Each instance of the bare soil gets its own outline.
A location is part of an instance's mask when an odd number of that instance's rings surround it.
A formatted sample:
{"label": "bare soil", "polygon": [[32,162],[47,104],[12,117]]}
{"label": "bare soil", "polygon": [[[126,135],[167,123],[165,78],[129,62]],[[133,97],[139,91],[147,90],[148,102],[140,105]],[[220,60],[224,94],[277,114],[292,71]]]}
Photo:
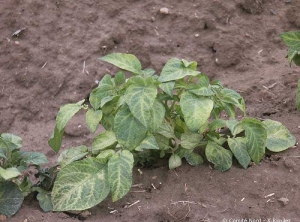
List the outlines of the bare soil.
{"label": "bare soil", "polygon": [[[300,69],[294,66],[290,67],[285,59],[287,48],[280,39],[279,34],[285,31],[300,29],[300,2],[296,0],[289,1],[281,0],[216,0],[212,1],[200,0],[156,0],[150,1],[128,0],[119,1],[99,0],[72,1],[66,0],[40,1],[36,0],[0,0],[0,132],[10,132],[22,137],[24,141],[24,149],[44,152],[52,165],[58,156],[48,145],[47,141],[55,125],[55,116],[62,104],[78,101],[86,97],[105,73],[114,73],[115,69],[97,58],[113,52],[134,53],[141,61],[144,68],[151,67],[159,71],[170,58],[175,57],[198,61],[200,71],[207,74],[211,79],[219,79],[228,87],[236,90],[245,98],[247,106],[247,114],[252,117],[265,118],[281,121],[300,140],[300,113],[295,110],[295,96]],[[178,170],[169,171],[166,162],[155,165],[152,169],[134,168],[134,184],[137,184],[126,197],[114,204],[108,199],[90,210],[88,217],[60,212],[43,213],[34,197],[27,198],[19,212],[6,221],[21,222],[43,221],[48,222],[64,221],[68,222],[81,220],[110,222],[115,221],[144,221],[148,222],[187,221],[222,221],[222,219],[255,219],[263,221],[300,221],[300,151],[297,147],[278,154],[268,154],[260,164],[251,166],[247,171],[235,164],[229,171],[222,173],[212,169],[211,165],[207,163],[199,167],[191,167],[185,163]],[[91,138],[84,124],[84,115],[80,113],[77,120],[71,122],[68,127],[63,145],[67,147],[82,144],[91,145]],[[169,8],[169,14],[161,14],[158,10],[163,7]],[[18,36],[12,36],[13,32],[25,28]],[[277,199],[286,198],[290,201],[285,204]]]}

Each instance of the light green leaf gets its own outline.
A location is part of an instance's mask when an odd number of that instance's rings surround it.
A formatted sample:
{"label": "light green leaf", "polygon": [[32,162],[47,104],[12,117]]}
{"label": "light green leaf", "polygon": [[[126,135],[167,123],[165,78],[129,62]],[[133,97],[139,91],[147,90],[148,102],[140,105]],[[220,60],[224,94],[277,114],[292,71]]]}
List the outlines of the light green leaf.
{"label": "light green leaf", "polygon": [[149,136],[148,136],[141,142],[140,147],[142,149],[154,149],[158,150],[159,148],[159,146],[155,138],[151,133]]}
{"label": "light green leaf", "polygon": [[99,83],[99,87],[98,88],[104,85],[109,85],[113,87],[114,87],[114,82],[112,80],[111,75],[107,74],[105,75],[104,75]]}
{"label": "light green leaf", "polygon": [[172,170],[182,165],[182,161],[179,155],[175,154],[172,154],[170,158],[169,159],[169,169]]}
{"label": "light green leaf", "polygon": [[4,141],[6,145],[10,150],[11,151],[16,150],[14,149],[18,149],[22,147],[23,142],[21,138],[13,134],[8,133],[4,133],[0,135],[2,136],[1,137]]}
{"label": "light green leaf", "polygon": [[201,155],[200,155],[196,153],[192,152],[186,155],[185,156],[186,161],[191,165],[194,166],[198,166],[202,164],[203,164],[204,161]]}
{"label": "light green leaf", "polygon": [[287,32],[280,34],[280,36],[286,45],[291,48],[295,50],[300,51],[300,31],[289,31],[291,32]]}
{"label": "light green leaf", "polygon": [[155,100],[151,111],[150,110],[151,118],[149,122],[149,126],[153,132],[156,132],[158,130],[162,123],[164,119],[165,115],[165,109],[163,105],[157,100]]}
{"label": "light green leaf", "polygon": [[100,160],[101,163],[106,164],[109,158],[115,154],[115,151],[111,149],[106,149],[108,150],[103,150],[96,158]]}
{"label": "light green leaf", "polygon": [[190,92],[196,95],[201,96],[210,96],[214,95],[214,93],[211,89],[211,87],[196,87],[198,88],[193,88],[188,90],[188,92]]}
{"label": "light green leaf", "polygon": [[104,97],[101,101],[100,107],[102,107],[100,108],[104,107],[104,105],[113,100],[118,96],[113,95],[115,96],[110,96]]}
{"label": "light green leaf", "polygon": [[95,132],[97,129],[102,118],[102,111],[100,110],[96,110],[96,111],[92,109],[89,109],[86,114],[86,122],[88,127],[91,132],[91,133],[95,133]]}
{"label": "light green leaf", "polygon": [[92,145],[92,151],[94,154],[99,152],[100,151],[111,147],[117,144],[117,139],[115,133],[111,131],[106,131],[102,133],[101,133],[97,136],[94,139]]}
{"label": "light green leaf", "polygon": [[60,132],[57,127],[58,126],[55,126],[54,131],[53,131],[51,136],[48,141],[49,146],[56,152],[58,152],[61,146],[64,132],[65,129],[62,129]]}
{"label": "light green leaf", "polygon": [[59,132],[61,132],[65,127],[68,121],[81,109],[81,105],[83,104],[85,100],[81,100],[81,101],[75,104],[67,104],[61,107],[56,117],[56,126]]}
{"label": "light green leaf", "polygon": [[169,82],[161,83],[159,86],[163,91],[171,97],[173,97],[173,92],[175,85],[175,81],[171,81]]}
{"label": "light green leaf", "polygon": [[103,115],[102,117],[101,124],[104,128],[105,130],[109,131],[113,131],[114,121],[115,116],[112,114],[106,114],[108,115]]}
{"label": "light green leaf", "polygon": [[231,132],[231,133],[235,138],[235,136],[245,130],[242,128],[242,124],[236,120],[234,119],[229,119],[231,120],[227,120],[226,123],[227,126]]}
{"label": "light green leaf", "polygon": [[291,67],[291,65],[294,60],[294,63],[298,66],[300,66],[300,51],[298,51],[292,48],[289,48],[287,57],[288,57],[289,64]]}
{"label": "light green leaf", "polygon": [[20,191],[18,187],[15,183],[8,181],[4,182],[0,182],[0,214],[7,215],[5,216],[10,217],[17,213],[17,212],[20,208],[24,199],[24,198],[21,191]]}
{"label": "light green leaf", "polygon": [[214,164],[214,168],[218,170],[223,172],[229,169],[231,169],[230,168],[232,164],[232,153],[216,143],[211,141],[209,141],[206,147],[205,153],[208,161],[213,163]]}
{"label": "light green leaf", "polygon": [[230,149],[238,161],[243,167],[246,170],[251,161],[251,159],[248,153],[247,152],[246,139],[244,138],[238,137],[236,138],[228,138],[228,144]]}
{"label": "light green leaf", "polygon": [[133,150],[144,140],[146,136],[147,128],[139,121],[133,116],[131,112],[127,106],[123,106],[116,115],[114,121],[114,130],[118,143],[123,146],[127,149],[129,150]]}
{"label": "light green leaf", "polygon": [[39,165],[48,163],[47,157],[42,153],[38,152],[27,152],[23,151],[21,155],[22,157],[22,161],[26,162],[24,163],[35,165]]}
{"label": "light green leaf", "polygon": [[133,55],[131,54],[117,53],[113,53],[106,56],[100,58],[100,59],[116,66],[120,68],[131,72],[136,74],[140,74],[142,73],[141,68],[141,64],[139,60]]}
{"label": "light green leaf", "polygon": [[188,60],[183,59],[181,60],[183,65],[185,68],[189,68],[193,70],[196,70],[197,68],[197,62],[194,61],[190,62],[186,61]]}
{"label": "light green leaf", "polygon": [[120,71],[115,75],[114,80],[115,84],[119,86],[125,83],[126,81],[126,77],[122,69],[121,71]]}
{"label": "light green leaf", "polygon": [[88,158],[83,160],[74,162],[68,165],[61,169],[57,176],[53,189],[51,198],[53,205],[53,210],[56,211],[83,210],[88,209],[98,204],[108,196],[109,192],[109,186],[107,180],[107,165],[100,164],[100,163],[94,160],[94,158]]}
{"label": "light green leaf", "polygon": [[108,163],[108,173],[109,177],[108,178],[110,189],[112,196],[112,201],[114,202],[120,199],[128,193],[131,187],[132,183],[132,173],[133,165],[134,161],[132,153],[126,150],[123,150],[122,152],[114,154],[110,159]]}
{"label": "light green leaf", "polygon": [[86,146],[82,145],[83,146],[73,147],[69,148],[63,151],[59,156],[57,160],[58,163],[61,167],[62,168],[71,163],[77,160],[79,160],[84,157],[88,154],[88,149]]}
{"label": "light green leaf", "polygon": [[198,146],[202,139],[202,135],[198,134],[200,133],[186,132],[181,135],[181,146],[186,149],[193,149]]}
{"label": "light green leaf", "polygon": [[222,128],[226,126],[226,121],[222,119],[216,119],[212,121],[209,125],[209,129],[210,131],[214,131]]}
{"label": "light green leaf", "polygon": [[246,118],[240,123],[242,123],[242,127],[245,129],[245,133],[247,149],[248,153],[253,161],[257,164],[258,164],[264,155],[265,153],[266,142],[267,136],[267,132],[263,124],[259,120],[252,118]]}
{"label": "light green leaf", "polygon": [[4,180],[8,180],[19,176],[20,174],[19,170],[17,168],[13,167],[5,169],[4,170],[1,166],[0,168],[0,175]]}
{"label": "light green leaf", "polygon": [[185,120],[186,123],[189,129],[194,132],[198,131],[201,128],[206,124],[210,116],[214,104],[212,100],[204,97],[198,97],[195,95],[188,92],[184,92],[181,97],[180,104]]}
{"label": "light green leaf", "polygon": [[296,138],[290,133],[286,127],[279,122],[271,120],[266,120],[262,122],[266,127],[267,132],[267,136],[266,147],[271,151],[276,152],[280,152],[289,148],[290,147],[294,146],[296,142]]}
{"label": "light green leaf", "polygon": [[141,85],[131,84],[126,91],[126,102],[128,106],[134,117],[138,119],[145,127],[148,127],[149,121],[151,117],[151,112],[153,105],[155,99],[157,94],[157,90],[155,86],[153,85],[143,86]]}
{"label": "light green leaf", "polygon": [[164,119],[162,123],[156,132],[158,134],[160,134],[167,138],[175,138],[174,131],[174,130],[170,123],[166,120]]}
{"label": "light green leaf", "polygon": [[198,71],[196,71],[190,68],[186,68],[183,64],[182,61],[176,58],[173,58],[167,62],[163,68],[159,78],[158,80],[162,82],[166,82],[175,80],[183,78],[186,76],[195,76],[201,73]]}

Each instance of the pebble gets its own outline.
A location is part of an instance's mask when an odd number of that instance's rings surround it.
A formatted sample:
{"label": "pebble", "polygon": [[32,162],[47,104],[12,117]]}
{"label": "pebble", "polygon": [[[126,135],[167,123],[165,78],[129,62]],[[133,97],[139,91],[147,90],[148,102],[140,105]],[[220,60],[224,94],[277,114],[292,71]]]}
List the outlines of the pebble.
{"label": "pebble", "polygon": [[200,35],[199,34],[195,34],[195,37],[199,37]]}
{"label": "pebble", "polygon": [[1,214],[0,215],[0,221],[5,221],[7,218],[5,215]]}
{"label": "pebble", "polygon": [[161,14],[165,14],[165,15],[169,14],[169,9],[165,7],[163,8],[162,8],[159,10]]}
{"label": "pebble", "polygon": [[154,22],[155,21],[155,17],[151,17],[151,21]]}
{"label": "pebble", "polygon": [[14,44],[18,46],[20,45],[20,42],[19,41],[15,41]]}
{"label": "pebble", "polygon": [[277,200],[284,205],[284,206],[288,204],[289,200],[289,199],[283,197]]}
{"label": "pebble", "polygon": [[270,14],[272,15],[276,15],[276,12],[272,9],[270,9]]}

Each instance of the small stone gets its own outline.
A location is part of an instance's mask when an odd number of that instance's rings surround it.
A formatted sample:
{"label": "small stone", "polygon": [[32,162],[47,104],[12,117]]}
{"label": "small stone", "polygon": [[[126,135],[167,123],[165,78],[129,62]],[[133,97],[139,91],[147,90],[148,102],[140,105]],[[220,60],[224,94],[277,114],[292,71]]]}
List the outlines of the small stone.
{"label": "small stone", "polygon": [[169,9],[165,7],[163,8],[162,8],[159,10],[161,14],[165,14],[165,15],[169,14]]}
{"label": "small stone", "polygon": [[195,34],[195,37],[199,37],[200,35],[199,34]]}
{"label": "small stone", "polygon": [[1,214],[0,215],[0,221],[5,221],[7,218],[5,215]]}
{"label": "small stone", "polygon": [[293,1],[291,0],[286,0],[285,2],[287,3],[291,3]]}
{"label": "small stone", "polygon": [[151,21],[154,22],[155,21],[155,17],[151,17]]}
{"label": "small stone", "polygon": [[283,204],[283,206],[287,205],[289,201],[289,199],[283,197],[277,200],[279,201],[279,202]]}
{"label": "small stone", "polygon": [[19,41],[15,41],[14,43],[17,47],[18,45],[19,47],[20,43]]}
{"label": "small stone", "polygon": [[270,14],[272,15],[276,15],[275,11],[272,9],[270,9]]}

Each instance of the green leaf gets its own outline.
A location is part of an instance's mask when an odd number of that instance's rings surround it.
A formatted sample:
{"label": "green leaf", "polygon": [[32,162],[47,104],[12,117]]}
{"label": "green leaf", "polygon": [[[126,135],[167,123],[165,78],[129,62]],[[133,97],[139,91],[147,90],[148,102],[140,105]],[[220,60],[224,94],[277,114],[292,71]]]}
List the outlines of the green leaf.
{"label": "green leaf", "polygon": [[170,147],[170,139],[165,137],[165,136],[159,134],[155,134],[154,136],[156,141],[158,145],[160,150],[168,150]]}
{"label": "green leaf", "polygon": [[171,126],[169,122],[166,122],[168,121],[164,119],[162,123],[156,132],[158,134],[160,134],[167,138],[175,138],[174,131],[173,127]]}
{"label": "green leaf", "polygon": [[46,191],[38,187],[34,190],[38,191],[37,198],[38,202],[39,200],[39,205],[42,209],[45,212],[49,212],[53,210],[53,205],[51,199],[51,191]]}
{"label": "green leaf", "polygon": [[111,76],[109,74],[105,74],[107,75],[104,75],[99,83],[99,87],[98,88],[104,85],[109,85],[113,87],[114,87],[114,81],[113,83]]}
{"label": "green leaf", "polygon": [[126,102],[128,106],[134,117],[138,119],[145,127],[148,127],[149,121],[151,117],[151,111],[157,94],[157,90],[155,86],[153,85],[143,86],[141,85],[131,84],[126,91]]}
{"label": "green leaf", "polygon": [[100,162],[103,162],[101,163],[106,164],[109,158],[115,154],[115,151],[111,149],[106,149],[108,150],[103,150],[96,158],[100,160]]}
{"label": "green leaf", "polygon": [[201,73],[198,71],[196,71],[190,68],[186,68],[183,64],[182,61],[176,58],[173,58],[167,62],[163,68],[159,78],[158,80],[162,82],[166,82],[175,80],[183,78],[186,76],[195,76]]}
{"label": "green leaf", "polygon": [[165,109],[161,102],[160,102],[157,100],[155,100],[153,104],[152,110],[150,111],[151,117],[150,121],[149,122],[149,126],[153,132],[156,132],[158,130],[162,123],[164,119],[165,115]]}
{"label": "green leaf", "polygon": [[198,97],[195,95],[188,92],[184,92],[181,97],[180,104],[185,120],[186,123],[189,129],[194,132],[198,131],[201,128],[206,124],[213,108],[213,101],[207,98],[203,97]]}
{"label": "green leaf", "polygon": [[287,46],[295,50],[300,51],[300,31],[289,31],[291,32],[287,32],[280,34],[280,36]]}
{"label": "green leaf", "polygon": [[154,149],[158,150],[159,148],[159,146],[155,138],[151,133],[149,136],[148,136],[141,142],[140,147],[142,149]]}
{"label": "green leaf", "polygon": [[115,75],[114,80],[115,84],[119,86],[125,83],[126,81],[126,77],[123,71],[122,70],[120,71]]}
{"label": "green leaf", "polygon": [[123,106],[116,115],[114,121],[114,130],[118,143],[123,146],[127,149],[129,150],[133,150],[145,139],[147,131],[147,128],[139,121],[134,117],[127,106]]}
{"label": "green leaf", "polygon": [[296,138],[290,133],[286,127],[279,122],[271,120],[267,120],[263,121],[263,123],[266,127],[267,133],[266,147],[271,151],[276,152],[280,152],[289,148],[290,147],[294,146],[296,142]]}
{"label": "green leaf", "polygon": [[142,72],[144,76],[149,76],[147,77],[152,76],[155,74],[155,70],[151,69],[152,68],[149,68],[142,70]]}
{"label": "green leaf", "polygon": [[81,100],[81,101],[75,104],[67,104],[61,107],[56,117],[56,126],[59,132],[61,132],[65,127],[68,121],[81,109],[81,105],[83,104],[85,100]]}
{"label": "green leaf", "polygon": [[2,133],[4,134],[1,134],[1,137],[4,141],[6,145],[10,150],[11,151],[16,150],[14,149],[18,149],[22,147],[23,142],[21,138],[13,134],[6,133]]}
{"label": "green leaf", "polygon": [[79,160],[84,157],[88,154],[88,149],[86,146],[82,145],[83,146],[73,147],[69,148],[63,151],[59,156],[57,160],[58,163],[61,167],[62,168],[71,163],[77,160]]}
{"label": "green leaf", "polygon": [[101,133],[97,136],[94,139],[92,145],[92,151],[94,154],[99,152],[100,151],[111,147],[117,144],[117,139],[115,133],[111,131],[106,131],[102,133]]}
{"label": "green leaf", "polygon": [[190,152],[192,153],[190,153],[186,155],[185,156],[186,161],[191,165],[194,166],[198,166],[202,164],[203,164],[204,160],[203,160],[202,156],[196,153]]}
{"label": "green leaf", "polygon": [[0,175],[4,180],[8,180],[19,176],[20,174],[19,170],[17,168],[13,167],[5,169],[4,170],[1,166],[0,168]]}
{"label": "green leaf", "polygon": [[65,129],[62,129],[60,132],[57,127],[58,126],[55,126],[54,131],[53,131],[51,136],[48,141],[49,146],[56,152],[58,152],[61,146],[64,132]]}
{"label": "green leaf", "polygon": [[134,161],[132,153],[126,150],[123,150],[122,152],[114,154],[111,158],[108,163],[108,173],[109,177],[108,178],[110,189],[112,196],[112,201],[114,202],[118,200],[124,196],[128,193],[131,187],[132,183],[132,170]]}
{"label": "green leaf", "polygon": [[97,130],[100,120],[101,122],[102,116],[102,112],[103,111],[99,110],[94,111],[93,109],[89,109],[86,114],[86,122],[88,127],[91,132],[91,133],[95,133],[95,131]]}
{"label": "green leaf", "polygon": [[27,152],[23,151],[21,155],[22,157],[22,161],[26,162],[24,163],[35,165],[39,165],[48,163],[47,157],[42,153],[38,152]]}
{"label": "green leaf", "polygon": [[20,184],[18,182],[18,186],[24,197],[25,197],[31,193],[32,191],[32,187],[33,185],[29,177],[27,175],[22,181]]}
{"label": "green leaf", "polygon": [[139,60],[133,55],[131,54],[117,53],[113,53],[106,56],[100,58],[100,59],[116,66],[120,68],[131,72],[136,74],[140,74],[142,73],[141,68],[141,64]]}
{"label": "green leaf", "polygon": [[83,210],[88,209],[98,204],[108,196],[109,192],[109,186],[107,180],[107,165],[101,164],[93,158],[88,158],[83,160],[74,162],[68,165],[61,169],[57,176],[53,189],[51,198],[53,205],[53,210],[56,211]]}
{"label": "green leaf", "polygon": [[244,114],[244,116],[246,115],[245,104],[244,100],[240,94],[233,90],[226,88],[225,88],[221,90],[222,99],[221,97],[222,102],[228,103],[233,105],[239,108]]}
{"label": "green leaf", "polygon": [[118,99],[120,97],[113,95],[115,96],[110,96],[104,97],[101,101],[100,107],[103,108],[105,104],[106,105],[108,103],[112,101],[116,98]]}
{"label": "green leaf", "polygon": [[223,172],[229,169],[231,169],[230,168],[232,164],[232,153],[216,143],[211,141],[209,141],[206,147],[205,153],[208,161],[213,163],[214,164],[214,168],[218,170]]}
{"label": "green leaf", "polygon": [[101,123],[105,130],[109,131],[113,131],[114,121],[115,116],[112,114],[106,114],[108,115],[103,115],[102,118]]}
{"label": "green leaf", "polygon": [[294,50],[293,48],[289,48],[287,57],[289,62],[290,67],[293,61],[294,61],[294,63],[298,66],[300,66],[300,51]]}
{"label": "green leaf", "polygon": [[175,85],[175,81],[171,81],[169,82],[161,83],[159,86],[163,91],[171,97],[173,97],[173,92]]}
{"label": "green leaf", "polygon": [[246,170],[251,161],[251,159],[248,153],[247,152],[246,139],[244,138],[238,137],[236,138],[228,138],[228,144],[230,149],[238,161],[243,167]]}
{"label": "green leaf", "polygon": [[202,135],[198,134],[200,133],[186,132],[181,135],[181,146],[186,149],[193,149],[198,146],[202,139]]}
{"label": "green leaf", "polygon": [[116,94],[114,87],[114,86],[107,84],[102,84],[104,85],[99,85],[98,88],[94,89],[90,94],[89,99],[90,103],[95,110],[96,110],[100,107],[102,99],[106,98],[105,97],[117,95]]}
{"label": "green leaf", "polygon": [[179,155],[175,154],[172,154],[170,158],[169,159],[169,169],[172,170],[182,165],[182,161]]}
{"label": "green leaf", "polygon": [[265,153],[266,142],[267,136],[267,132],[263,124],[259,120],[252,118],[246,118],[240,123],[242,123],[242,127],[245,129],[245,133],[247,149],[248,153],[253,161],[257,164],[258,164],[264,155]]}
{"label": "green leaf", "polygon": [[15,183],[8,181],[4,182],[0,182],[0,214],[3,214],[7,216],[7,217],[11,217],[13,215],[17,213],[17,212],[20,208],[24,199],[24,198],[21,191],[20,191],[18,187]]}

